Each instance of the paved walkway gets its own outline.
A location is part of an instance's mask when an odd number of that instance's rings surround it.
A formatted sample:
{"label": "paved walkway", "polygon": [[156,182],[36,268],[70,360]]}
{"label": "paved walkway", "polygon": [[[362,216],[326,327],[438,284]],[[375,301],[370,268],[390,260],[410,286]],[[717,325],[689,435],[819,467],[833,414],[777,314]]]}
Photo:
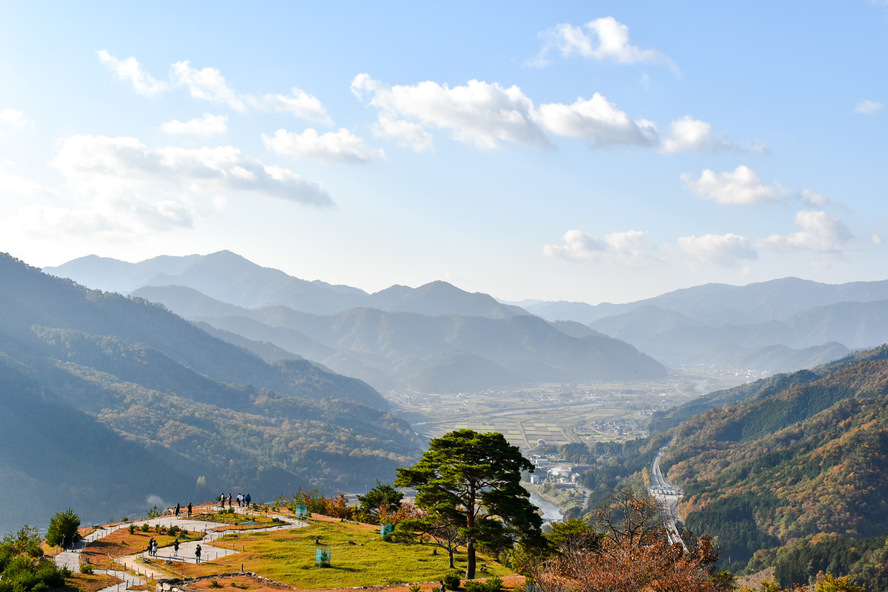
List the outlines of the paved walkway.
{"label": "paved walkway", "polygon": [[[172,545],[159,548],[156,557],[148,557],[147,551],[120,557],[116,560],[124,569],[150,579],[162,579],[170,577],[168,573],[152,567],[150,562],[169,563],[175,561],[196,563],[195,553],[197,545],[202,546],[201,563],[240,552],[236,548],[236,543],[224,543],[220,540],[225,534],[275,531],[304,527],[306,523],[285,516],[275,515],[285,523],[275,526],[250,529],[223,529],[227,525],[222,523],[167,516],[131,522],[138,527],[145,523],[152,527],[159,525],[168,527],[174,525],[184,530],[204,533],[204,537],[198,541],[180,542],[178,553],[174,553]],[[66,566],[74,573],[80,573],[80,556],[83,548],[90,543],[105,537],[121,528],[129,528],[129,523],[96,530],[79,542],[75,549],[60,553],[54,558],[57,565]],[[96,570],[96,573],[105,573],[115,577],[122,582],[97,592],[124,592],[132,586],[144,585],[145,580],[123,571]],[[237,513],[251,514],[246,508],[234,508]]]}

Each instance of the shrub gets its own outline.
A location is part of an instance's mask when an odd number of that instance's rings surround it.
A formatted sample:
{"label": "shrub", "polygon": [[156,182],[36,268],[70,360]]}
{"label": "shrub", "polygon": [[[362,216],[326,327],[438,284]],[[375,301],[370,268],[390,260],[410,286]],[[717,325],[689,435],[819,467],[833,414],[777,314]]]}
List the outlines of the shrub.
{"label": "shrub", "polygon": [[141,529],[142,532],[145,533],[149,532],[149,528],[150,528],[147,522],[142,524]]}
{"label": "shrub", "polygon": [[222,587],[217,580],[212,580],[209,586],[211,588],[222,588]]}
{"label": "shrub", "polygon": [[421,592],[421,588],[419,585],[415,584],[411,586],[410,587],[408,591],[409,592]]}
{"label": "shrub", "polygon": [[136,526],[136,525],[131,523],[128,528],[128,531],[130,535],[135,534]]}
{"label": "shrub", "polygon": [[47,543],[52,546],[57,546],[63,543],[68,544],[72,544],[77,533],[80,523],[80,518],[76,515],[70,507],[66,511],[57,513],[51,518],[48,530],[46,536]]}
{"label": "shrub", "polygon": [[454,572],[450,572],[445,575],[442,579],[446,588],[450,590],[458,590],[460,586],[461,578],[459,574]]}
{"label": "shrub", "polygon": [[467,581],[465,587],[466,592],[500,592],[503,583],[501,577],[495,576],[490,578],[485,582],[473,580]]}
{"label": "shrub", "polygon": [[80,569],[81,573],[89,575],[93,574],[94,569],[92,564],[90,563],[85,563],[87,564],[82,564]]}

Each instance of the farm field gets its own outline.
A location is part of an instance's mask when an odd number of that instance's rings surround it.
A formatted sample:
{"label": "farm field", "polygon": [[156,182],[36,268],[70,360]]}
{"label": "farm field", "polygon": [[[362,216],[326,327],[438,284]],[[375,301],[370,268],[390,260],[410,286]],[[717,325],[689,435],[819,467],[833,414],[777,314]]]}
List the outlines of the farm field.
{"label": "farm field", "polygon": [[554,445],[605,440],[626,440],[644,436],[649,418],[655,411],[669,409],[711,391],[732,386],[740,381],[725,377],[697,376],[689,375],[660,382],[567,384],[540,385],[536,388],[511,391],[485,391],[477,393],[441,394],[391,393],[387,396],[401,416],[410,421],[415,431],[427,438],[438,437],[452,430],[465,428],[503,433],[511,443],[527,450],[544,443]]}

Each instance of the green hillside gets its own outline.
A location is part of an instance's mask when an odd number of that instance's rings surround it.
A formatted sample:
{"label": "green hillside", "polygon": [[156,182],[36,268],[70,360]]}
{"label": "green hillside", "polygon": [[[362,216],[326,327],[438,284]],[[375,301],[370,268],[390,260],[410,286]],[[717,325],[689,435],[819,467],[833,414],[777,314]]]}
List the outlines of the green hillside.
{"label": "green hillside", "polygon": [[365,488],[415,458],[421,447],[407,423],[388,412],[386,400],[364,382],[336,374],[301,359],[271,363],[208,334],[160,306],[141,300],[90,290],[66,280],[51,277],[8,256],[0,255],[0,477],[0,495],[7,499],[26,497],[21,515],[0,517],[0,533],[21,525],[22,521],[41,525],[58,509],[72,505],[89,522],[127,513],[145,513],[150,495],[165,500],[209,499],[224,490],[251,491],[256,499],[271,498],[307,487],[333,491]]}

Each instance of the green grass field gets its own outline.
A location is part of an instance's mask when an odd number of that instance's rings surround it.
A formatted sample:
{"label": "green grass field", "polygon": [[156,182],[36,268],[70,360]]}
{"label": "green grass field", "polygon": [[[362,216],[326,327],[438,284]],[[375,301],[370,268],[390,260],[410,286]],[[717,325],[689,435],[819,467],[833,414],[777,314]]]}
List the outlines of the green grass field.
{"label": "green grass field", "polygon": [[[385,542],[380,537],[378,527],[360,524],[318,521],[305,528],[288,531],[258,533],[225,537],[225,543],[235,542],[238,548],[243,547],[245,552],[226,558],[238,567],[243,563],[244,569],[294,587],[309,589],[338,588],[436,581],[449,571],[446,551],[431,544],[412,544]],[[479,579],[494,575],[505,576],[512,572],[487,558],[479,555],[478,563],[487,565],[487,571],[478,571]],[[318,547],[330,548],[331,554],[330,567],[316,567],[316,551]],[[465,553],[457,553],[456,569],[464,573],[466,558]],[[227,562],[221,559],[215,562],[223,565]]]}

